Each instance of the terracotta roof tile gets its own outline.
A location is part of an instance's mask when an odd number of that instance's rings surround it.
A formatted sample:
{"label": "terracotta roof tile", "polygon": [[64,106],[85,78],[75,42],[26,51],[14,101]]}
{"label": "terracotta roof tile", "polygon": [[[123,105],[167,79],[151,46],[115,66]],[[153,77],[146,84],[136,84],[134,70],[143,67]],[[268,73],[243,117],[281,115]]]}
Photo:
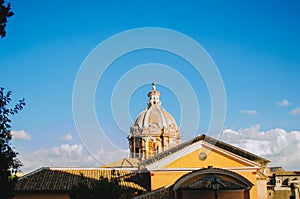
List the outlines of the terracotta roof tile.
{"label": "terracotta roof tile", "polygon": [[300,176],[300,171],[279,171],[274,173],[276,174],[274,175],[279,176]]}
{"label": "terracotta roof tile", "polygon": [[138,166],[138,162],[139,164],[140,160],[132,158],[125,158],[120,160],[119,160],[115,162],[102,166],[101,168],[137,168]]}
{"label": "terracotta roof tile", "polygon": [[167,187],[163,187],[150,192],[145,193],[138,196],[133,197],[133,199],[149,199],[166,198],[171,199],[175,198],[174,193],[172,187],[173,186],[165,186]]}
{"label": "terracotta roof tile", "polygon": [[[100,179],[100,176],[106,177],[110,179],[112,177],[111,172],[112,174],[112,169],[103,169],[97,168],[93,169],[89,168],[84,169],[84,168],[79,169],[65,168],[67,169],[61,168],[42,168],[24,176],[19,179],[15,188],[15,192],[67,192],[72,189],[73,186],[76,185],[83,180],[87,185],[90,185],[97,180]],[[138,190],[145,191],[145,189],[136,183],[130,182],[124,180],[125,176],[126,176],[132,173],[131,171],[123,170],[115,170],[119,174],[121,178],[121,182],[120,184],[126,188],[132,188]]]}

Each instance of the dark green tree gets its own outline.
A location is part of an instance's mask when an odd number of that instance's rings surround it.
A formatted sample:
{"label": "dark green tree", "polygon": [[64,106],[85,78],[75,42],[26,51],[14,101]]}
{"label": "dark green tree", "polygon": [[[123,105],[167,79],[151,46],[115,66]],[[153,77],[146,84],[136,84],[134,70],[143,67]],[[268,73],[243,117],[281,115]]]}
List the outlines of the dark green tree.
{"label": "dark green tree", "polygon": [[119,173],[114,170],[113,169],[111,175],[112,176],[110,179],[106,177],[101,176],[99,180],[94,181],[91,183],[89,183],[91,179],[87,179],[82,174],[81,178],[81,182],[78,183],[78,185],[74,186],[70,192],[69,195],[71,199],[123,199],[132,198],[134,195],[134,190],[129,189],[120,185],[121,179],[121,175],[120,177]]}
{"label": "dark green tree", "polygon": [[15,14],[11,11],[11,6],[9,2],[6,7],[4,0],[0,0],[0,35],[2,38],[6,36],[6,30],[5,30],[7,23],[7,19],[12,16]]}
{"label": "dark green tree", "polygon": [[25,103],[24,99],[20,100],[15,106],[10,107],[11,97],[11,91],[5,93],[4,88],[0,88],[0,199],[12,198],[13,196],[12,192],[16,181],[16,174],[19,170],[22,164],[17,158],[18,153],[13,150],[11,143],[12,136],[11,131],[11,121],[10,116],[17,114],[21,110],[22,110]]}

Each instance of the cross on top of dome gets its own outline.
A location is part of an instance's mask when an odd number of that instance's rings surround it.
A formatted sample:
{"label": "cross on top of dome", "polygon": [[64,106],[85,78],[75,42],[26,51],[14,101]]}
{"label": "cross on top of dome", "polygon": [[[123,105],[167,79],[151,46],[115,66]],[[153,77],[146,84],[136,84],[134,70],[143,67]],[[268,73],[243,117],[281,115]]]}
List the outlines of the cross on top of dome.
{"label": "cross on top of dome", "polygon": [[152,85],[152,91],[156,91],[156,82],[153,82]]}

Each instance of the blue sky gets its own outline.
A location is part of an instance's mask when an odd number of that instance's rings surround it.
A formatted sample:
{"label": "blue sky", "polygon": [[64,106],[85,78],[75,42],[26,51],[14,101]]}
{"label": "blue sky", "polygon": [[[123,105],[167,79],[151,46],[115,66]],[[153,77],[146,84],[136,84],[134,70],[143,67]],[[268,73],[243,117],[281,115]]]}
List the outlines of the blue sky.
{"label": "blue sky", "polygon": [[[300,3],[296,1],[249,1],[245,2],[237,1],[122,1],[103,2],[99,1],[18,1],[10,0],[15,15],[9,19],[6,37],[0,40],[0,65],[1,71],[0,86],[12,91],[14,100],[25,98],[27,105],[21,113],[13,117],[13,127],[16,132],[28,136],[14,141],[14,145],[21,155],[25,170],[41,166],[56,165],[54,160],[61,161],[60,154],[73,156],[61,166],[83,166],[72,159],[76,156],[78,160],[85,152],[85,144],[81,143],[73,120],[72,105],[72,96],[75,79],[81,65],[88,55],[97,45],[115,34],[135,28],[152,27],[159,27],[178,31],[197,41],[209,54],[217,66],[224,83],[226,94],[226,116],[223,128],[241,133],[249,133],[249,129],[256,133],[265,135],[271,132],[276,135],[272,144],[276,145],[280,133],[276,129],[284,130],[287,136],[293,135],[298,139],[300,128],[300,78],[300,36]],[[119,79],[135,66],[154,62],[167,65],[182,74],[190,83],[196,94],[200,112],[200,124],[195,133],[206,133],[210,119],[210,96],[202,77],[196,74],[190,65],[178,57],[166,52],[148,49],[127,54],[121,57],[110,66],[99,83],[97,89],[95,107],[98,119],[111,139],[122,149],[127,149],[126,132],[121,132],[112,117],[110,106],[113,89]],[[169,89],[171,85],[162,85],[158,84],[158,89],[162,94],[163,107],[173,114],[178,124],[182,120],[180,100],[174,90]],[[129,99],[125,99],[128,104],[129,115],[133,118],[146,107],[147,93],[151,88],[150,84],[136,85],[138,88]],[[182,129],[183,139],[188,139],[191,135],[188,127]],[[295,170],[295,162],[290,160],[284,166]],[[255,153],[273,158],[270,154],[265,154],[263,148]],[[100,164],[91,159],[85,166]],[[30,164],[32,156],[39,160],[34,164]],[[246,141],[253,142],[256,137],[249,137]],[[236,144],[250,150],[249,145]],[[172,83],[172,76],[167,78]],[[174,86],[180,89],[181,84]],[[191,126],[186,123],[180,126]],[[281,162],[276,159],[274,164]],[[142,73],[138,78],[143,79]],[[121,103],[123,98],[116,101]],[[285,147],[280,151],[286,151]]]}

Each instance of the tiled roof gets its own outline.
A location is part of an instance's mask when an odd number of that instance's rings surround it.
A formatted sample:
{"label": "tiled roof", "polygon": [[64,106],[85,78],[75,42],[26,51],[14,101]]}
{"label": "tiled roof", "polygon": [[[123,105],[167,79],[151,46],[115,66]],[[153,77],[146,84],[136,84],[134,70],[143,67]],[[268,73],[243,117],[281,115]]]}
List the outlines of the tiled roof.
{"label": "tiled roof", "polygon": [[[90,185],[97,180],[100,179],[100,176],[112,178],[112,169],[90,168],[41,168],[20,178],[17,183],[15,190],[17,192],[67,192],[72,189],[72,187],[80,182],[84,182],[85,184]],[[145,189],[136,183],[124,181],[126,177],[132,173],[130,171],[122,170],[115,170],[120,175],[121,179],[121,184],[124,188],[140,190],[145,192]]]}
{"label": "tiled roof", "polygon": [[133,197],[133,199],[149,199],[166,198],[171,199],[175,198],[174,193],[172,187],[173,186],[165,186],[167,187],[160,188],[153,191],[142,194],[138,196]]}
{"label": "tiled roof", "polygon": [[119,160],[115,162],[111,163],[107,165],[102,166],[102,168],[137,168],[138,166],[138,162],[139,164],[140,160],[132,158],[125,158],[120,160]]}
{"label": "tiled roof", "polygon": [[300,171],[279,171],[274,173],[276,174],[274,175],[279,176],[300,176]]}
{"label": "tiled roof", "polygon": [[204,134],[200,134],[202,135],[197,136],[194,138],[186,141],[178,145],[156,155],[137,164],[142,168],[157,161],[162,159],[191,145],[202,140],[208,143],[228,151],[245,158],[249,160],[254,161],[258,163],[266,164],[266,163],[270,162],[270,161],[261,157],[234,146],[208,136]]}

